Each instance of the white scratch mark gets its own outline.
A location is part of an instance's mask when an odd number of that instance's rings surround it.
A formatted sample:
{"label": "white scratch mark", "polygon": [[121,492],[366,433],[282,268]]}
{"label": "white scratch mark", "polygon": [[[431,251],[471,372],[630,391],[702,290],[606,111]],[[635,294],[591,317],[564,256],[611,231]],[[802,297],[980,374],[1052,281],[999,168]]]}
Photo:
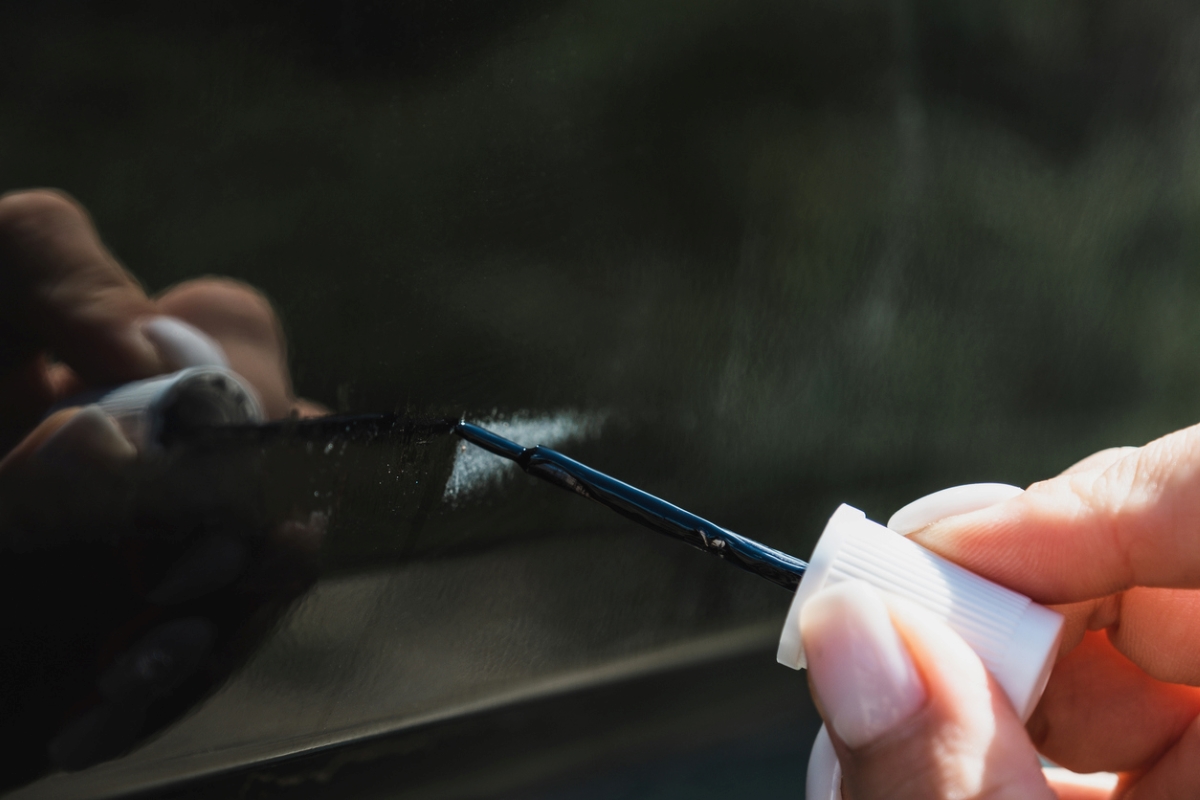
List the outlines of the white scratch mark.
{"label": "white scratch mark", "polygon": [[[552,447],[598,435],[607,414],[568,410],[546,415],[532,415],[525,411],[502,417],[496,416],[483,420],[470,421],[526,447],[541,445]],[[519,470],[516,464],[464,441],[459,441],[452,471],[444,491],[443,500],[453,504],[501,485]]]}

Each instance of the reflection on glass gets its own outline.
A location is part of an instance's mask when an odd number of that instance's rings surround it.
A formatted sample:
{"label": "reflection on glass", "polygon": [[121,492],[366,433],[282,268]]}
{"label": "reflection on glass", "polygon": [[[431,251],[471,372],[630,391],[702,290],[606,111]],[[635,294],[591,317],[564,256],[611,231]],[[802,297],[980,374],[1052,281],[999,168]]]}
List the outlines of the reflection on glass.
{"label": "reflection on glass", "polygon": [[[0,186],[61,185],[87,205],[110,246],[153,292],[201,274],[229,274],[262,289],[280,309],[297,391],[339,412],[388,414],[396,424],[366,438],[334,430],[196,447],[77,500],[66,487],[28,487],[31,499],[52,491],[62,522],[45,547],[13,547],[5,561],[14,636],[52,648],[12,674],[57,710],[13,735],[33,764],[57,736],[77,767],[157,730],[129,756],[30,787],[24,797],[79,797],[176,781],[418,726],[597,682],[759,649],[768,660],[788,598],[775,588],[516,474],[496,481],[457,458],[454,441],[423,426],[432,419],[550,422],[514,439],[545,444],[764,543],[804,558],[835,505],[847,501],[878,519],[931,489],[982,480],[1027,485],[1106,445],[1139,443],[1194,421],[1200,388],[1195,180],[1199,94],[1190,39],[1200,12],[1181,0],[1145,4],[836,2],[780,0],[523,0],[418,4],[347,2],[178,4],[154,9],[110,3],[24,4],[1,27]],[[174,649],[176,663],[210,662],[158,700],[124,692],[135,655]],[[77,659],[76,634],[103,658]],[[85,715],[108,749],[87,745]]]}

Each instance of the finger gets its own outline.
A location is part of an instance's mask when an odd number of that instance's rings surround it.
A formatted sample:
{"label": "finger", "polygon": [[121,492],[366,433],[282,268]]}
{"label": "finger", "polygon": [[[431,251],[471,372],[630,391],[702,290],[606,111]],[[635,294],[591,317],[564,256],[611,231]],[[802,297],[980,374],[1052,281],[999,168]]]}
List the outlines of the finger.
{"label": "finger", "polygon": [[1033,746],[1002,691],[992,682],[977,655],[956,634],[920,610],[899,601],[887,601],[864,583],[846,582],[815,595],[804,608],[801,626],[811,685],[842,765],[845,790],[855,800],[969,797],[1022,800],[1053,797],[1042,774]]}
{"label": "finger", "polygon": [[136,451],[112,420],[95,406],[65,409],[50,416],[4,458],[0,460],[0,478],[11,478],[18,473],[31,469],[48,469],[55,466],[72,469],[80,463],[95,463],[105,466],[122,464],[136,456]]}
{"label": "finger", "polygon": [[1118,786],[1118,776],[1110,773],[1079,774],[1060,768],[1047,768],[1043,770],[1048,782],[1057,795],[1059,800],[1106,800],[1112,797],[1113,790]]}
{"label": "finger", "polygon": [[1065,616],[1059,654],[1065,654],[1081,642],[1086,632],[1106,630],[1108,642],[1142,670],[1160,681],[1200,685],[1200,668],[1189,655],[1200,646],[1200,631],[1194,623],[1200,614],[1200,590],[1136,588],[1100,599],[1053,607]]}
{"label": "finger", "polygon": [[1115,447],[1103,450],[1093,454],[1072,465],[1063,471],[1062,475],[1069,475],[1096,471],[1105,469],[1120,459],[1137,451],[1136,447]]}
{"label": "finger", "polygon": [[897,510],[886,522],[889,529],[906,536],[944,518],[966,513],[991,506],[1023,493],[1021,488],[1005,484],[981,483],[955,486],[926,495]]}
{"label": "finger", "polygon": [[46,189],[6,194],[0,198],[0,309],[3,313],[7,363],[0,365],[4,372],[19,365],[38,351],[47,347],[91,384],[109,384],[144,378],[166,370],[158,351],[139,329],[138,321],[153,314],[155,309],[138,284],[103,246],[84,208],[64,194]]}
{"label": "finger", "polygon": [[1200,689],[1155,680],[1113,647],[1104,631],[1094,631],[1086,635],[1081,644],[1060,660],[1052,673],[1043,696],[1026,727],[1039,751],[1055,762],[1077,772],[1125,772],[1146,769],[1177,741],[1200,712]]}
{"label": "finger", "polygon": [[1063,603],[1102,597],[1135,586],[1190,588],[1200,586],[1200,541],[1195,520],[1200,519],[1200,427],[1191,427],[1121,456],[1104,469],[1069,473],[1035,485],[1020,496],[990,508],[942,520],[913,535],[917,541],[952,560],[1042,602]]}
{"label": "finger", "polygon": [[19,548],[49,546],[68,538],[79,539],[98,538],[127,526],[132,505],[136,450],[112,420],[96,406],[62,410],[46,420],[12,452],[0,462],[0,529],[10,546]]}
{"label": "finger", "polygon": [[[198,329],[180,320],[167,316],[157,316],[143,320],[140,324],[142,332],[156,348],[168,370],[179,370],[191,367],[211,366],[228,367],[228,362],[219,345],[210,337]],[[88,386],[70,367],[62,363],[52,363],[44,366],[38,379],[44,387],[38,418],[42,415],[46,407],[70,403],[87,391]],[[24,404],[36,410],[39,406],[28,402]]]}
{"label": "finger", "polygon": [[194,326],[174,317],[164,315],[152,318],[143,323],[142,330],[155,346],[172,369],[182,369],[190,367],[230,367],[229,361],[222,347],[209,335]]}
{"label": "finger", "polygon": [[1108,629],[1108,637],[1115,647],[1152,676],[1162,681],[1200,685],[1200,666],[1194,656],[1200,648],[1200,590],[1135,588],[1122,593],[1119,605],[1098,622]]}
{"label": "finger", "polygon": [[56,385],[53,379],[51,369],[43,355],[34,353],[4,369],[0,355],[0,455],[4,454],[34,427],[54,403]]}
{"label": "finger", "polygon": [[261,293],[246,285],[232,280],[207,278],[181,284],[167,291],[156,301],[159,309],[197,327],[213,338],[224,351],[233,370],[248,380],[259,392],[268,418],[281,418],[289,415],[296,405],[287,364],[286,340],[278,317],[270,303]]}
{"label": "finger", "polygon": [[313,401],[305,399],[298,399],[294,401],[293,410],[296,416],[303,419],[324,416],[330,413],[329,409],[322,405]]}
{"label": "finger", "polygon": [[1122,800],[1158,800],[1194,798],[1200,785],[1200,718],[1190,725],[1176,744],[1147,772],[1137,778],[1126,792],[1121,793]]}
{"label": "finger", "polygon": [[[1144,769],[1153,763],[1179,736],[1200,710],[1200,692],[1168,682],[1200,677],[1191,655],[1200,645],[1200,631],[1192,622],[1200,616],[1200,593],[1193,590],[1133,589],[1121,595],[1057,608],[1065,615],[1063,652],[1068,654],[1056,667],[1043,698],[1028,726],[1040,751],[1062,764],[1087,773]],[[956,487],[921,499],[898,511],[888,525],[903,516],[901,528],[918,529],[945,516],[941,511],[958,507],[958,514],[987,506],[988,485]],[[1103,470],[1136,449],[1115,448],[1092,455],[1066,471],[1073,474]]]}

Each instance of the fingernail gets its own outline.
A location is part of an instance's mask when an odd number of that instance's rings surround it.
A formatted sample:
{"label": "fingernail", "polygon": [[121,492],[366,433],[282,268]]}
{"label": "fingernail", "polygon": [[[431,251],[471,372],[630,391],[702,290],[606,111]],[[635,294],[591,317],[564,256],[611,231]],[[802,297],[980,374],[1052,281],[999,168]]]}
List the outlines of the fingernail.
{"label": "fingernail", "polygon": [[117,462],[131,460],[137,456],[136,449],[111,418],[98,405],[90,405],[82,408],[45,440],[33,454],[33,459],[59,469],[73,469],[86,462]]}
{"label": "fingernail", "polygon": [[982,509],[1010,499],[1024,493],[1021,488],[1005,484],[993,483],[981,483],[953,487],[927,495],[906,505],[893,514],[886,525],[889,529],[907,536],[941,519]]}
{"label": "fingernail", "polygon": [[165,362],[176,369],[201,366],[229,367],[228,361],[222,348],[215,340],[197,328],[176,318],[168,316],[159,316],[143,321],[140,327],[144,335],[156,348]]}
{"label": "fingernail", "polygon": [[888,610],[879,594],[866,584],[852,581],[838,584],[813,596],[803,608],[800,625],[810,678],[830,726],[849,747],[860,747],[873,741],[915,713],[926,701],[926,690],[906,648],[892,624]]}
{"label": "fingernail", "polygon": [[819,730],[810,752],[806,777],[805,800],[843,800],[841,789],[842,781],[842,770],[835,750],[829,736],[827,727],[823,725]]}

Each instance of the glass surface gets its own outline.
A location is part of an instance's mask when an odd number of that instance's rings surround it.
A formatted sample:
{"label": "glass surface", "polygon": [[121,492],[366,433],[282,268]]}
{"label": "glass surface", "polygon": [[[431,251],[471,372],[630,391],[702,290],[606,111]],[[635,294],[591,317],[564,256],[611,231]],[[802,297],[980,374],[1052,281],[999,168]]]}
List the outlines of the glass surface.
{"label": "glass surface", "polygon": [[[228,274],[262,288],[283,316],[297,391],[338,411],[396,412],[415,421],[466,415],[528,445],[544,443],[745,535],[804,558],[836,504],[849,501],[879,520],[923,492],[975,480],[1029,484],[1104,446],[1141,443],[1194,421],[1200,393],[1200,242],[1198,238],[1200,62],[1192,42],[1200,10],[1173,0],[1146,3],[722,0],[518,0],[432,3],[314,2],[297,3],[29,3],[7,9],[0,44],[0,189],[58,185],[87,205],[110,247],[154,292],[197,274]],[[519,474],[467,455],[446,435],[352,438],[331,431],[324,439],[280,438],[265,448],[268,506],[329,513],[318,580],[232,677],[188,716],[125,758],[27,789],[20,797],[86,797],[145,787],[637,675],[754,651],[767,659],[789,599],[786,592]]]}

